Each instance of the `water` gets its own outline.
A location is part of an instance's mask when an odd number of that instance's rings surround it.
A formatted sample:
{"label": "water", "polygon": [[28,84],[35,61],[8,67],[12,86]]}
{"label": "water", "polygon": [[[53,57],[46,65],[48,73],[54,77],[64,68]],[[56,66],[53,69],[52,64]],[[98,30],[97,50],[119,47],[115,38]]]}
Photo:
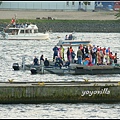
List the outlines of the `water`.
{"label": "water", "polygon": [[82,103],[80,104],[26,104],[28,105],[24,104],[4,105],[0,105],[0,111],[1,113],[0,118],[22,118],[20,119],[27,118],[34,118],[39,119],[37,118],[48,119],[70,119],[74,118],[83,119],[100,119],[109,118],[107,119],[114,118],[120,118],[120,113],[119,115],[120,109],[120,108],[119,104],[92,104]]}
{"label": "water", "polygon": [[[45,74],[41,75],[39,74],[35,75],[31,75],[31,71],[14,71],[12,68],[12,64],[16,62],[20,63],[21,64],[23,55],[26,55],[26,63],[32,63],[33,58],[35,55],[40,58],[41,54],[42,54],[49,59],[52,60],[53,53],[52,48],[56,45],[58,41],[64,39],[65,35],[69,33],[51,33],[50,38],[50,40],[44,40],[40,41],[32,40],[27,41],[19,40],[9,41],[11,40],[1,40],[0,43],[0,75],[0,81],[8,81],[8,79],[13,79],[13,81],[17,82],[17,81],[21,82],[25,81],[83,81],[83,77],[89,79],[89,81],[115,81],[120,81],[120,76],[119,74],[99,75],[75,75],[77,76],[69,75],[62,76],[51,74]],[[120,118],[119,111],[120,113],[120,104],[96,104],[92,103],[90,104],[86,103],[72,104],[51,104],[47,103],[49,104],[4,104],[6,105],[0,104],[0,118],[43,118],[41,119],[50,118],[82,118],[114,118]],[[110,47],[113,53],[117,52],[118,53],[118,57],[120,56],[120,34],[118,33],[74,33],[74,35],[78,38],[91,41],[91,44],[98,45],[102,47]],[[66,58],[66,53],[67,47],[65,47],[65,56]],[[78,47],[73,47],[76,53],[77,48]],[[120,63],[119,58],[118,60],[119,64]]]}

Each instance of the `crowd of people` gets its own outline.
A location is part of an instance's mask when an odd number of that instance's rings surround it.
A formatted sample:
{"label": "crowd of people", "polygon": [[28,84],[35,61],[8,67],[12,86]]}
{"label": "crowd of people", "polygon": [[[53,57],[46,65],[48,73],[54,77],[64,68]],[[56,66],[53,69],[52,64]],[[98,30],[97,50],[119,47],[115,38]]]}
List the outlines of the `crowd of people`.
{"label": "crowd of people", "polygon": [[[110,48],[111,47],[103,47],[103,48],[99,46],[91,45],[91,44],[84,46],[86,45],[80,44],[78,48],[76,54],[75,52],[72,47],[73,46],[68,47],[66,51],[68,52],[65,53],[65,49],[61,44],[60,47],[58,47],[55,45],[52,50],[53,50],[53,61],[55,64],[55,66],[59,66],[61,68],[62,66],[66,66],[66,67],[70,65],[72,63],[74,63],[84,65],[90,65],[88,66],[97,65],[113,65],[117,64],[117,59],[120,59],[117,57],[117,53],[113,53]],[[36,65],[42,64],[41,62],[43,61],[45,66],[49,66],[49,62],[46,57],[45,60],[42,54],[40,57],[40,63],[37,57],[35,55],[34,61],[33,61],[35,66]],[[67,58],[65,61],[65,55],[66,53]],[[74,58],[76,57],[77,59]]]}
{"label": "crowd of people", "polygon": [[92,65],[113,65],[117,64],[117,58],[118,60],[117,53],[114,53],[113,55],[113,53],[110,48],[111,47],[104,47],[102,48],[101,46],[97,46],[93,45],[92,47],[92,45],[84,46],[81,44],[79,47],[80,50],[82,51],[81,58],[82,61],[81,64],[83,63],[83,64],[87,65],[85,64],[89,65],[87,64]]}
{"label": "crowd of people", "polygon": [[[84,46],[86,45],[80,44],[76,53],[74,51],[71,45],[69,48],[68,46],[67,50],[67,54],[66,52],[67,57],[67,61],[65,62],[73,63],[85,65],[92,65],[90,66],[95,65],[113,65],[117,64],[117,58],[118,60],[117,53],[114,53],[113,55],[113,53],[110,48],[111,47],[103,47],[103,48],[100,46],[91,45],[91,44]],[[53,62],[56,57],[57,57],[58,60],[58,57],[63,61],[65,61],[64,54],[65,54],[64,52],[65,50],[61,44],[60,48],[59,49],[56,45],[53,49],[54,53],[53,54]],[[75,61],[75,55],[77,59]],[[64,64],[62,62],[60,63]]]}

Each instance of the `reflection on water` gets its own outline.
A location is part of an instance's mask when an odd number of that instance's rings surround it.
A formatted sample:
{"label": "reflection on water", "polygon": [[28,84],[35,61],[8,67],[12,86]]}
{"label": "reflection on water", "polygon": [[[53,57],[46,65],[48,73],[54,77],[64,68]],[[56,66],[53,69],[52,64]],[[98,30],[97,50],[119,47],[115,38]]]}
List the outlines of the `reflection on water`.
{"label": "reflection on water", "polygon": [[[83,77],[89,79],[89,81],[115,81],[113,80],[118,81],[120,80],[120,74],[98,75],[65,75],[61,76],[53,74],[45,74],[41,75],[39,74],[35,75],[31,75],[31,71],[14,71],[12,68],[12,64],[16,62],[20,63],[21,65],[22,56],[26,54],[26,63],[32,63],[33,58],[35,55],[39,57],[40,57],[42,53],[47,58],[52,60],[53,53],[52,48],[56,45],[58,41],[64,39],[65,35],[69,33],[52,33],[50,36],[50,40],[41,40],[43,41],[33,40],[26,41],[20,40],[16,40],[12,41],[8,40],[1,40],[0,43],[0,81],[8,81],[8,79],[14,79],[14,81],[67,81],[83,81]],[[82,118],[80,119],[87,118],[120,118],[119,111],[120,113],[120,105],[118,104],[92,104],[83,103],[79,104],[12,104],[4,104],[6,105],[0,104],[0,118],[50,118],[48,119],[57,118]],[[75,36],[79,39],[90,40],[91,44],[98,45],[104,47],[110,47],[114,54],[116,51],[118,54],[118,58],[120,55],[120,34],[118,33],[74,33]],[[77,46],[72,48],[76,51],[77,50]],[[65,47],[65,52],[66,54],[67,47]],[[59,38],[59,40],[57,36],[61,37]],[[119,63],[119,58],[118,61]]]}

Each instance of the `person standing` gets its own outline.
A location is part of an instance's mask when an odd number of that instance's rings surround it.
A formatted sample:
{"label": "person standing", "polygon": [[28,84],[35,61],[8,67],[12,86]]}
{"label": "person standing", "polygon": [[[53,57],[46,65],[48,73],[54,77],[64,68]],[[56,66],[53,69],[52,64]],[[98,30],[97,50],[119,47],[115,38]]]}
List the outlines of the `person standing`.
{"label": "person standing", "polygon": [[117,53],[115,53],[114,58],[114,63],[117,64],[117,59],[120,59],[118,58],[117,57]]}
{"label": "person standing", "polygon": [[43,53],[40,58],[40,65],[43,60],[44,63]]}
{"label": "person standing", "polygon": [[85,46],[85,56],[88,56],[89,52],[89,50],[88,46]]}
{"label": "person standing", "polygon": [[77,52],[78,64],[82,64],[82,54],[83,54],[81,50],[78,48]]}
{"label": "person standing", "polygon": [[73,50],[71,54],[72,58],[72,63],[74,63],[74,60],[76,55],[74,51]]}
{"label": "person standing", "polygon": [[67,59],[70,63],[70,50],[68,46],[67,53]]}
{"label": "person standing", "polygon": [[58,56],[58,52],[59,48],[55,45],[55,47],[53,49],[54,53],[53,54],[53,63],[54,61],[56,56]]}
{"label": "person standing", "polygon": [[65,40],[68,40],[68,35],[66,35],[65,38]]}
{"label": "person standing", "polygon": [[60,58],[64,61],[65,61],[64,58],[64,49],[62,45],[60,45]]}
{"label": "person standing", "polygon": [[70,51],[70,61],[72,61],[72,55],[73,49],[71,45],[69,49]]}
{"label": "person standing", "polygon": [[110,48],[109,46],[106,50],[106,57],[107,65],[111,64],[110,63],[110,59],[109,54],[110,56]]}

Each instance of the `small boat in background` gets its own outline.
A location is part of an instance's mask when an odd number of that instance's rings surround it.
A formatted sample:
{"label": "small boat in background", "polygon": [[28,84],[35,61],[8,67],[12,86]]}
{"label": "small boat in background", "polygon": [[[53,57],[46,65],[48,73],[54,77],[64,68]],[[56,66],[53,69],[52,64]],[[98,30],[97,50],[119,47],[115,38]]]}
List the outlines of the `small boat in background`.
{"label": "small boat in background", "polygon": [[83,39],[79,40],[81,39],[78,40],[77,41],[75,36],[71,36],[73,35],[71,34],[70,33],[68,37],[66,34],[65,39],[66,40],[59,40],[59,43],[58,41],[57,46],[61,46],[59,45],[66,46],[72,46],[70,45],[75,46],[79,46],[80,44],[87,45],[91,42],[87,40],[81,40]]}
{"label": "small boat in background", "polygon": [[87,45],[91,42],[89,41],[87,41],[83,40],[85,41],[79,40],[59,40],[59,43],[58,41],[57,46],[63,45],[64,46],[79,46],[80,44]]}

